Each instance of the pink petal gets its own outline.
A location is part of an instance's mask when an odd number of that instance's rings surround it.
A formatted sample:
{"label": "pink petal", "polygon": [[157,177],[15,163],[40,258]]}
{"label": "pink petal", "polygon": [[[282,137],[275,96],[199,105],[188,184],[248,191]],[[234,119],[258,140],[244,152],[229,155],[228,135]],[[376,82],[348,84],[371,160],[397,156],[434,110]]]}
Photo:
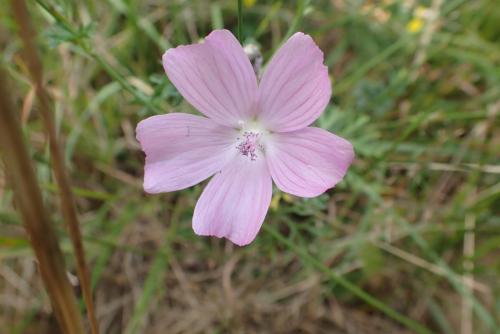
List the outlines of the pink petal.
{"label": "pink petal", "polygon": [[254,113],[253,108],[257,91],[257,81],[250,62],[236,38],[227,30],[215,30],[206,37],[204,43],[178,47],[167,50],[163,56],[163,66],[169,78],[188,102],[201,112],[218,123],[229,126],[237,126],[240,120],[245,121]]}
{"label": "pink petal", "polygon": [[260,109],[260,119],[271,130],[281,132],[293,131],[306,127],[319,117],[328,103],[331,95],[331,87],[327,68],[323,63],[323,53],[314,42],[310,36],[302,33],[296,33],[276,52],[264,74],[259,87],[258,98]]}
{"label": "pink petal", "polygon": [[239,155],[220,172],[215,175],[204,190],[195,207],[193,219],[193,229],[196,234],[209,236],[224,237],[241,246],[248,244],[254,240],[263,222],[270,204],[272,193],[272,181],[264,159],[261,158],[253,161],[246,157]]}
{"label": "pink petal", "polygon": [[219,125],[208,118],[187,114],[174,113],[170,114],[154,116],[141,121],[138,125],[136,131],[137,138],[146,154],[146,160],[144,182],[144,188],[146,192],[151,193],[169,192],[186,188],[201,182],[223,168],[229,159],[237,153],[235,146],[237,134],[235,130]]}
{"label": "pink petal", "polygon": [[343,178],[354,158],[354,151],[350,142],[323,129],[312,127],[308,127],[297,131],[286,133],[275,133],[266,147],[266,157],[270,172],[274,181],[280,190],[300,197],[314,197],[320,195],[328,189],[333,187]]}

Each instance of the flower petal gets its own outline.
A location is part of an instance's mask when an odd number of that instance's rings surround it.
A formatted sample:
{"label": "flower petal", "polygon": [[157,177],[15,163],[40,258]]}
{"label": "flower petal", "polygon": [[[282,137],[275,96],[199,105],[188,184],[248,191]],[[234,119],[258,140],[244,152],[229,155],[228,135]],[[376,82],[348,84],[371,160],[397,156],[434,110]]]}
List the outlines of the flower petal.
{"label": "flower petal", "polygon": [[169,49],[163,54],[163,66],[170,80],[189,103],[205,115],[222,125],[237,127],[239,121],[244,121],[252,115],[257,91],[257,81],[250,62],[236,38],[227,30],[215,30],[206,37],[204,43],[196,44]]}
{"label": "flower petal", "polygon": [[351,143],[344,139],[320,128],[310,127],[296,131],[287,133],[275,133],[266,147],[266,158],[272,178],[280,190],[300,197],[314,197],[320,195],[328,189],[333,187],[343,178],[354,158],[354,151]]}
{"label": "flower petal", "polygon": [[188,114],[173,113],[164,115],[153,116],[142,121],[138,125],[136,131],[137,138],[146,154],[146,160],[144,182],[144,188],[146,192],[151,193],[169,192],[186,188],[201,182],[223,168],[227,162],[237,151],[234,147],[237,134],[235,130],[220,125],[207,118]]}
{"label": "flower petal", "polygon": [[195,207],[193,219],[193,228],[196,234],[209,236],[224,237],[241,246],[248,244],[253,241],[263,222],[270,204],[272,193],[272,181],[264,159],[251,160],[247,157],[239,155],[219,173],[215,175],[204,190]]}
{"label": "flower petal", "polygon": [[328,103],[331,95],[331,85],[328,75],[328,69],[323,63],[323,53],[314,42],[310,36],[302,33],[296,33],[279,49],[270,62],[259,86],[258,98],[260,110],[260,119],[270,130],[281,132],[293,131],[306,127],[319,117]]}

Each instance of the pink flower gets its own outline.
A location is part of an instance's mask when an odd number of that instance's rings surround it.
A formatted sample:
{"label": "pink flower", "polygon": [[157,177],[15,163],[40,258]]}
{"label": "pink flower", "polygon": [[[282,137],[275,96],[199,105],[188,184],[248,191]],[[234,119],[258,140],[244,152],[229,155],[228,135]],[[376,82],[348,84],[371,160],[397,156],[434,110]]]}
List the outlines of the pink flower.
{"label": "pink flower", "polygon": [[325,130],[308,126],[319,117],[329,102],[331,89],[327,68],[323,63],[323,55],[310,36],[300,33],[294,34],[277,52],[269,63],[259,84],[249,61],[236,38],[228,30],[216,30],[206,37],[204,43],[168,49],[163,56],[163,64],[168,77],[187,101],[207,117],[178,113],[154,116],[140,122],[137,127],[137,137],[146,155],[144,190],[149,193],[170,192],[190,187],[214,175],[202,193],[194,210],[193,227],[195,234],[227,238],[237,245],[246,245],[253,241],[263,222],[269,207],[272,195],[272,180],[281,191],[304,198],[318,196],[341,181],[354,157],[353,147],[348,141]]}

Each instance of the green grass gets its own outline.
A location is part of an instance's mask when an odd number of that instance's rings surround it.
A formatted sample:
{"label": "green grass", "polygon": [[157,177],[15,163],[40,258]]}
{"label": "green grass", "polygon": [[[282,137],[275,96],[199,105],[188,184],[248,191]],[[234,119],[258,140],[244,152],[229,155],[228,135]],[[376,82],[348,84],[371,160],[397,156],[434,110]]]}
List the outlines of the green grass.
{"label": "green grass", "polygon": [[[119,0],[74,2],[39,0],[29,3],[44,64],[46,82],[53,97],[58,128],[64,139],[64,150],[78,206],[102,333],[170,333],[280,332],[321,332],[391,333],[410,332],[465,333],[471,320],[474,333],[497,333],[500,326],[499,188],[500,42],[500,8],[494,0],[444,1],[435,13],[428,13],[436,1],[423,1],[410,7],[399,1],[258,1],[242,8],[242,20],[238,19],[238,1],[129,1]],[[190,228],[193,209],[204,184],[176,193],[149,196],[142,191],[143,156],[133,135],[136,124],[150,115],[172,112],[193,112],[166,77],[161,66],[161,54],[169,47],[195,42],[221,26],[241,34],[241,41],[259,43],[265,60],[296,30],[310,34],[323,50],[333,83],[332,101],[316,124],[353,141],[357,157],[344,181],[328,193],[308,201],[274,192],[274,204],[256,241],[246,248],[237,248],[222,240],[196,237]],[[0,324],[14,333],[51,332],[56,328],[32,260],[32,256],[4,174],[0,168],[0,296]],[[23,125],[46,201],[58,230],[68,266],[74,273],[74,261],[58,208],[57,188],[50,171],[50,158],[36,106],[31,106],[29,76],[19,56],[20,44],[7,3],[0,4],[1,65],[6,67],[17,107],[31,111]],[[417,18],[419,5],[425,8],[421,30],[410,32],[407,24]],[[475,237],[474,248],[464,251],[465,235]],[[474,277],[473,289],[463,280],[466,275]],[[474,229],[465,226],[466,218],[474,221]],[[436,18],[431,28],[426,18],[430,15]]]}

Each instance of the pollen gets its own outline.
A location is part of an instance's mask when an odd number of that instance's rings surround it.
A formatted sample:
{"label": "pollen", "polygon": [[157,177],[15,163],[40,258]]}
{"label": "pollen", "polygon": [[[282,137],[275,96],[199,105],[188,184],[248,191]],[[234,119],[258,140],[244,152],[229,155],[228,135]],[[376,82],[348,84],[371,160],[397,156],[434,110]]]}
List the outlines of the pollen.
{"label": "pollen", "polygon": [[254,162],[257,158],[257,154],[258,150],[263,150],[263,146],[259,142],[261,134],[257,132],[245,131],[242,136],[237,139],[238,143],[236,147],[241,154],[248,157]]}

